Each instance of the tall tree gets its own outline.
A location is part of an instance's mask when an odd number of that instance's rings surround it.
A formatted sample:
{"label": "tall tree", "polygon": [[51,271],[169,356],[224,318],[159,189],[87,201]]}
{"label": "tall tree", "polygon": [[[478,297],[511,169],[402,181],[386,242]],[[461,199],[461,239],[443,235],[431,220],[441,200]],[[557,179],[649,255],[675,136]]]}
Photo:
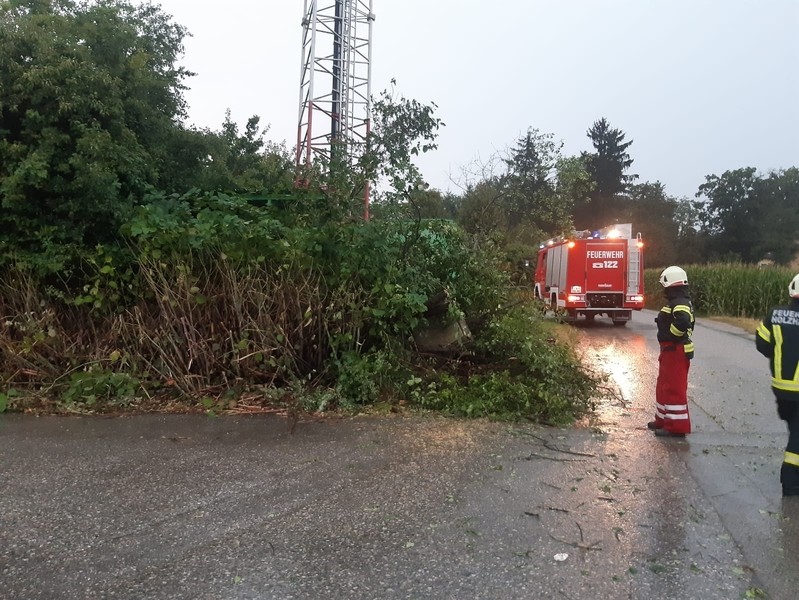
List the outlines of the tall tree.
{"label": "tall tree", "polygon": [[616,213],[618,209],[617,197],[626,191],[628,187],[639,176],[626,173],[633,162],[627,150],[634,141],[625,141],[625,133],[618,129],[612,127],[604,117],[594,123],[587,132],[595,151],[591,153],[583,152],[581,156],[585,163],[586,169],[595,183],[595,187],[590,196],[590,201],[575,208],[575,224],[581,228],[595,228],[618,221]]}
{"label": "tall tree", "polygon": [[708,235],[702,226],[700,213],[696,205],[690,199],[682,197],[675,202],[674,220],[678,227],[677,238],[677,254],[674,262],[678,264],[699,263],[706,262],[708,254]]}
{"label": "tall tree", "polygon": [[771,171],[757,181],[755,187],[755,194],[758,201],[756,211],[760,216],[754,222],[757,240],[752,249],[752,260],[757,261],[770,254],[777,263],[786,264],[796,259],[799,252],[799,167]]}
{"label": "tall tree", "polygon": [[43,244],[92,244],[112,236],[128,208],[151,187],[166,183],[175,174],[173,148],[177,123],[185,116],[184,79],[192,74],[175,64],[182,53],[186,29],[172,22],[157,5],[130,3],[123,0],[89,0],[81,2],[66,0],[0,0],[0,204],[0,235],[32,250]]}
{"label": "tall tree", "polygon": [[619,198],[619,221],[633,223],[634,232],[640,232],[644,240],[646,261],[647,265],[653,267],[662,267],[675,263],[678,255],[678,236],[680,229],[680,224],[676,216],[678,204],[677,200],[667,195],[664,186],[659,182],[646,182],[630,185],[625,196]]}
{"label": "tall tree", "polygon": [[504,193],[502,189],[502,184],[496,179],[482,181],[467,189],[459,205],[457,221],[467,232],[483,236],[495,234],[505,235],[507,226],[507,216],[504,209],[503,202]]}
{"label": "tall tree", "polygon": [[197,174],[190,172],[194,177],[194,184],[187,187],[198,187],[204,190],[218,190],[228,192],[249,192],[262,193],[289,192],[292,186],[294,165],[293,161],[284,145],[267,142],[264,137],[269,129],[260,129],[260,117],[252,116],[246,123],[244,132],[239,132],[238,126],[232,119],[230,110],[227,110],[221,130],[216,132],[204,131],[201,135],[201,145],[208,147],[203,166]]}
{"label": "tall tree", "polygon": [[565,157],[561,155],[562,143],[556,142],[552,134],[545,134],[534,128],[529,128],[504,154],[495,153],[484,163],[475,162],[464,176],[468,178],[462,200],[457,203],[457,219],[468,231],[498,234],[507,243],[536,246],[541,240],[573,229],[571,214],[576,201],[585,201],[594,186],[579,157]]}
{"label": "tall tree", "polygon": [[558,193],[560,169],[564,164],[561,153],[562,143],[555,141],[553,134],[546,134],[529,127],[524,136],[519,138],[504,161],[507,171],[502,180],[504,210],[507,218],[508,234],[517,242],[534,244],[552,232],[571,229],[571,204],[568,197]]}
{"label": "tall tree", "polygon": [[788,262],[796,254],[799,225],[799,170],[795,167],[770,172],[767,176],[759,175],[753,166],[724,172],[721,176],[707,175],[705,183],[700,186],[696,203],[703,227],[709,236],[709,253],[713,258],[741,260],[747,262],[756,262],[770,252],[778,262]]}
{"label": "tall tree", "polygon": [[535,223],[537,227],[547,228],[549,222],[558,220],[557,207],[554,198],[555,169],[562,145],[554,142],[552,134],[542,134],[537,129],[529,128],[523,137],[517,140],[515,146],[510,149],[509,156],[504,160],[507,170],[505,181],[506,193],[504,202],[509,231],[527,223]]}
{"label": "tall tree", "polygon": [[[372,128],[366,141],[361,148],[354,148],[361,153],[354,170],[347,164],[339,165],[346,180],[355,172],[354,185],[349,186],[351,197],[357,201],[363,195],[363,186],[371,182],[377,182],[376,200],[396,206],[407,206],[408,196],[417,189],[422,177],[414,161],[416,157],[437,148],[438,129],[446,124],[434,114],[437,108],[434,102],[427,105],[401,95],[397,97],[393,89],[383,91],[372,106]],[[383,190],[381,184],[387,184]]]}
{"label": "tall tree", "polygon": [[[586,169],[584,160],[580,156],[563,157],[558,161],[557,172],[556,192],[561,208],[572,215],[576,207],[582,206],[589,202],[596,185]],[[554,229],[552,233],[562,233]]]}

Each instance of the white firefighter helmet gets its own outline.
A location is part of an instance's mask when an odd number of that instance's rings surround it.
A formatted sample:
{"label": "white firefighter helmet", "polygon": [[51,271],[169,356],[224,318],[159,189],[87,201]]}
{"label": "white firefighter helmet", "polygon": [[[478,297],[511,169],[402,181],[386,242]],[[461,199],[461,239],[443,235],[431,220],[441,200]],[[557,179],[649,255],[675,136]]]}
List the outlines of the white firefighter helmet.
{"label": "white firefighter helmet", "polygon": [[670,266],[662,271],[659,280],[662,286],[665,288],[688,285],[688,280],[686,272],[681,267],[675,266]]}
{"label": "white firefighter helmet", "polygon": [[799,298],[799,274],[796,274],[788,286],[789,296],[792,298]]}

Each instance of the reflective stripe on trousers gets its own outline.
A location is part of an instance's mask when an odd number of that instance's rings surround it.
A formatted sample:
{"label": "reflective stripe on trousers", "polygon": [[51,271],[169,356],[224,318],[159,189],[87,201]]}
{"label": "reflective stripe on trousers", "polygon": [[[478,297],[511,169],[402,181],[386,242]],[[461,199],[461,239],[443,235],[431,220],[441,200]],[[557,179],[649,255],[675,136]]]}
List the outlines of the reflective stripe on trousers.
{"label": "reflective stripe on trousers", "polygon": [[656,386],[656,409],[655,420],[658,425],[673,433],[691,433],[691,426],[687,398],[688,373],[690,366],[690,361],[683,345],[666,342],[660,342],[659,368]]}
{"label": "reflective stripe on trousers", "polygon": [[789,434],[780,474],[780,479],[784,493],[795,495],[799,490],[799,400],[790,400],[778,398],[777,403],[778,415],[787,423]]}

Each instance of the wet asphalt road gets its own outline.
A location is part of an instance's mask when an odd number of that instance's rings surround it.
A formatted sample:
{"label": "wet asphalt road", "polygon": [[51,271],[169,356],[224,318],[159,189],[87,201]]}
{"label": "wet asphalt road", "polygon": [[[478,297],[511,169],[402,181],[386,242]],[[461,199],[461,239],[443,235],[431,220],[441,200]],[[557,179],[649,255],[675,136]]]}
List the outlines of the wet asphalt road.
{"label": "wet asphalt road", "polygon": [[450,420],[432,417],[362,417],[301,422],[290,435],[283,417],[272,415],[246,417],[148,416],[117,418],[39,418],[16,415],[0,415],[0,599],[315,599],[338,598],[567,599],[598,598],[726,600],[751,597],[791,600],[799,596],[799,506],[782,505],[778,476],[787,431],[776,416],[764,359],[755,352],[752,336],[726,326],[700,321],[696,331],[697,357],[692,366],[689,395],[695,432],[686,441],[655,439],[643,424],[651,417],[656,366],[653,313],[644,310],[624,329],[603,321],[577,326],[589,362],[609,373],[618,393],[591,421],[566,429]]}

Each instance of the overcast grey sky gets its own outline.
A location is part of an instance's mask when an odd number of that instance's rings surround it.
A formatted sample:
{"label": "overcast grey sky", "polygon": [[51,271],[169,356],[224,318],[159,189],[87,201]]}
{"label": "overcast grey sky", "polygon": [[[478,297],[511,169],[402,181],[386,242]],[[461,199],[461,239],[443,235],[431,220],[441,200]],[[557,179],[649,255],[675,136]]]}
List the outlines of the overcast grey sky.
{"label": "overcast grey sky", "polygon": [[[461,167],[510,146],[529,126],[554,135],[569,156],[592,148],[585,131],[602,116],[631,140],[632,171],[643,181],[661,181],[672,196],[693,196],[706,175],[752,165],[762,172],[799,165],[799,0],[374,0],[372,90],[375,95],[397,79],[397,92],[424,103],[435,102],[446,127],[440,131],[438,150],[417,162],[432,187],[456,190],[449,178],[459,179]],[[192,124],[219,130],[227,107],[240,125],[256,113],[270,128],[266,138],[293,146],[297,131],[303,6],[302,0],[227,0],[223,3],[192,0],[159,0],[163,10],[191,32],[182,64],[199,74],[188,82],[189,117]]]}

